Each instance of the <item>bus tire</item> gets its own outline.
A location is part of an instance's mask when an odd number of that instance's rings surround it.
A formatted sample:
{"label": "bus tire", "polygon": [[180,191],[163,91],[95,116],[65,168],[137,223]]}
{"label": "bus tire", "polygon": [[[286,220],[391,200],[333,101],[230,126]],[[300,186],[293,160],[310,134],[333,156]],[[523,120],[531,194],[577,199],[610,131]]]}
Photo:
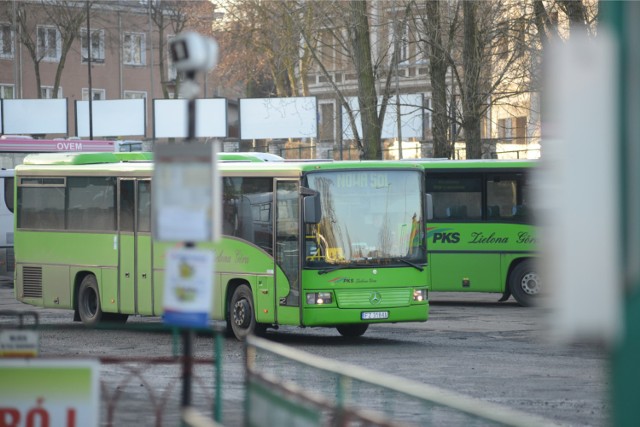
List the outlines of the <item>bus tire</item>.
{"label": "bus tire", "polygon": [[230,326],[234,336],[240,341],[244,341],[248,335],[255,334],[257,330],[260,330],[256,322],[254,304],[251,289],[248,285],[242,284],[235,289],[231,298],[228,317]]}
{"label": "bus tire", "polygon": [[520,306],[529,307],[535,305],[539,297],[542,290],[542,285],[541,278],[532,260],[525,260],[513,268],[509,276],[509,286],[511,293]]}
{"label": "bus tire", "polygon": [[349,338],[354,338],[362,336],[367,330],[370,324],[343,324],[336,327],[337,331],[344,337]]}
{"label": "bus tire", "polygon": [[90,274],[83,278],[78,291],[78,313],[81,321],[87,325],[95,325],[99,323],[103,320],[104,313],[102,312],[97,281],[94,275]]}

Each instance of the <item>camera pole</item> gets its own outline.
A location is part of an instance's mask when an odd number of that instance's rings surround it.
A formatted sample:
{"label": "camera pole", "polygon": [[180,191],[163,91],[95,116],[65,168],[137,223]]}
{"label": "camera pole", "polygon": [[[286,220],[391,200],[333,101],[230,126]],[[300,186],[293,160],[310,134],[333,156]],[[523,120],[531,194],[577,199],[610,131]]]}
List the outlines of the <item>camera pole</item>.
{"label": "camera pole", "polygon": [[[183,342],[183,360],[182,373],[183,379],[182,402],[182,407],[183,411],[191,406],[191,390],[193,363],[193,351],[194,331],[190,328],[186,328],[182,330]],[[196,137],[196,95],[197,85],[194,71],[185,72],[186,79],[185,84],[190,85],[187,89],[189,94],[188,105],[188,122],[186,143],[190,144],[194,142]],[[187,241],[185,247],[190,248],[194,248],[196,243]]]}
{"label": "camera pole", "polygon": [[[166,163],[178,163],[178,173],[184,174],[186,168],[197,167],[198,171],[202,170],[201,164],[204,156],[199,148],[210,148],[207,155],[208,171],[212,170],[213,153],[210,147],[196,147],[196,99],[200,94],[200,89],[195,77],[198,71],[206,72],[214,67],[217,61],[217,45],[215,41],[193,32],[178,34],[170,43],[170,54],[176,69],[184,74],[184,81],[180,89],[182,97],[187,99],[187,131],[184,150],[178,150],[178,147],[163,149],[163,157],[158,155],[157,159],[173,156],[182,161],[164,159]],[[171,260],[171,275],[168,275],[167,287],[175,287],[184,280],[194,280],[197,286],[204,286],[203,292],[204,300],[211,300],[210,292],[212,287],[214,260],[212,251],[195,250],[196,241],[214,240],[213,226],[209,217],[209,225],[204,228],[181,228],[171,233],[161,235],[169,240],[184,242],[184,250],[174,250]],[[182,394],[181,407],[183,415],[192,403],[192,378],[195,328],[205,327],[208,319],[207,307],[200,304],[184,304],[174,299],[173,295],[166,292],[165,308],[170,307],[169,314],[164,321],[180,327],[183,344],[182,371]],[[185,258],[193,263],[196,273],[184,275],[178,267],[178,262],[186,262]],[[200,212],[207,208],[211,214],[214,195],[212,190],[210,205],[203,207],[196,204],[195,211]],[[195,191],[181,195],[193,196],[205,187],[192,183]],[[169,217],[164,221],[175,221],[175,217]],[[183,203],[192,203],[183,197]],[[177,189],[168,185],[174,193]],[[164,177],[168,173],[162,173],[159,177]],[[211,181],[209,191],[214,188]],[[208,179],[213,181],[214,173]],[[203,270],[208,277],[203,277]],[[185,425],[184,417],[181,425]],[[166,203],[173,209],[173,205]]]}

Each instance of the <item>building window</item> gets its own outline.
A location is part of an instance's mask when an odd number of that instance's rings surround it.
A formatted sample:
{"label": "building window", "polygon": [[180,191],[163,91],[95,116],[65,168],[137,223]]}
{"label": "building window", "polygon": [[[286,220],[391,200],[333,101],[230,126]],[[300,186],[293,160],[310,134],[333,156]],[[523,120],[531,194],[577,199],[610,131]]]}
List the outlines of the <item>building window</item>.
{"label": "building window", "polygon": [[[104,30],[92,30],[91,35],[91,61],[94,62],[103,63],[105,59],[104,38],[105,40]],[[81,48],[82,50],[81,54],[83,63],[88,62],[88,40],[87,33],[86,29],[81,31]]]}
{"label": "building window", "polygon": [[526,134],[527,120],[526,116],[521,117],[507,118],[498,120],[498,136],[500,139],[509,141],[513,143],[522,144],[527,144]]}
{"label": "building window", "polygon": [[15,98],[15,90],[14,85],[0,85],[0,99],[11,99]]}
{"label": "building window", "polygon": [[13,32],[11,28],[10,24],[2,23],[0,26],[0,58],[10,59],[14,57],[13,42]]}
{"label": "building window", "polygon": [[124,64],[129,65],[136,65],[138,66],[145,65],[145,33],[125,33],[123,36],[123,51]]}
{"label": "building window", "polygon": [[147,92],[140,90],[125,90],[123,96],[124,94],[124,99],[144,99],[145,108],[146,108],[147,100]]}
{"label": "building window", "polygon": [[[106,98],[106,93],[105,89],[92,89],[91,91],[92,95],[91,99],[94,100],[105,100]],[[82,101],[86,101],[90,100],[88,96],[89,92],[88,88],[83,88],[82,91]]]}
{"label": "building window", "polygon": [[425,106],[424,113],[425,111],[424,120],[424,128],[429,131],[432,127],[432,117],[433,113],[432,106],[432,98],[425,98]]}
{"label": "building window", "polygon": [[[167,55],[167,81],[176,81],[178,76],[177,70],[173,62],[171,52],[168,50]],[[170,49],[171,44],[172,40],[176,35],[169,35],[167,38],[167,50]]]}
{"label": "building window", "polygon": [[399,53],[398,51],[399,56],[398,59],[401,64],[409,60],[409,28],[408,23],[406,23],[397,29],[398,32],[396,36],[398,45]]}
{"label": "building window", "polygon": [[326,30],[320,32],[319,42],[320,56],[323,62],[328,70],[334,70],[337,68],[336,51],[336,43],[334,35],[330,30]]}
{"label": "building window", "polygon": [[332,142],[335,141],[335,134],[336,122],[335,107],[334,103],[319,103],[320,111],[319,136],[321,141],[328,141]]}
{"label": "building window", "polygon": [[48,26],[38,26],[37,29],[38,56],[44,60],[54,62],[60,60],[61,54],[61,39],[60,34],[56,27]]}
{"label": "building window", "polygon": [[135,91],[125,90],[124,93],[124,99],[146,99],[147,96],[147,92],[143,91]]}
{"label": "building window", "polygon": [[62,87],[58,88],[57,96],[53,96],[53,86],[41,86],[41,98],[44,99],[50,99],[57,98],[59,99],[63,97],[62,95],[63,93]]}
{"label": "building window", "polygon": [[520,144],[526,144],[527,142],[526,134],[527,126],[527,117],[517,117],[513,120],[515,120],[515,141],[513,142]]}

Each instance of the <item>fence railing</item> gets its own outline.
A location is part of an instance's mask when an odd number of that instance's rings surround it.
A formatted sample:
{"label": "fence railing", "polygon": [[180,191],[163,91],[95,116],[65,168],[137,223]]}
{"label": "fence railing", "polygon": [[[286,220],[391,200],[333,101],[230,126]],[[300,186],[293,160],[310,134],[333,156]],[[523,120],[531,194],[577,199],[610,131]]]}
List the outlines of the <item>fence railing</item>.
{"label": "fence railing", "polygon": [[[221,425],[222,419],[222,332],[215,328],[206,328],[185,330],[156,323],[105,323],[90,327],[83,325],[40,324],[37,312],[4,310],[0,314],[0,332],[13,331],[17,337],[20,331],[38,334],[37,348],[29,359],[48,360],[98,360],[101,366],[100,383],[100,425],[106,426],[133,425],[173,426],[178,425],[200,427]],[[107,333],[116,333],[122,343],[141,333],[152,334],[162,343],[153,354],[139,354],[134,345],[126,355],[110,353],[108,349],[99,356],[95,356],[95,351],[79,352],[65,349],[64,345],[56,345],[55,349],[39,349],[43,341],[50,342],[54,338],[64,334],[64,330],[73,331],[75,335],[87,335],[88,343],[91,338],[88,333],[93,330],[103,330]],[[180,336],[186,332],[213,338],[211,357],[187,356],[181,353]],[[198,390],[198,399],[190,399],[189,405],[184,404],[185,383],[189,389],[194,388]],[[182,401],[179,393],[182,385]]]}
{"label": "fence railing", "polygon": [[[277,154],[286,159],[305,159],[360,160],[361,150],[352,143],[346,143],[339,147],[335,146],[321,150],[317,146],[307,143],[301,143],[296,146],[282,147],[277,148]],[[541,151],[539,144],[513,144],[509,141],[504,141],[493,139],[485,139],[483,143],[483,158],[504,159],[534,159],[540,157]],[[429,141],[422,141],[419,145],[402,149],[404,159],[433,157],[433,143]],[[399,151],[397,147],[388,147],[381,150],[383,160],[399,160]],[[464,142],[458,142],[454,144],[453,159],[466,159],[466,148]]]}
{"label": "fence railing", "polygon": [[326,426],[488,426],[537,427],[557,425],[552,421],[498,405],[406,379],[323,358],[259,338],[249,337],[246,343],[246,409],[247,425],[254,427],[281,425],[284,419],[297,421],[286,425]]}

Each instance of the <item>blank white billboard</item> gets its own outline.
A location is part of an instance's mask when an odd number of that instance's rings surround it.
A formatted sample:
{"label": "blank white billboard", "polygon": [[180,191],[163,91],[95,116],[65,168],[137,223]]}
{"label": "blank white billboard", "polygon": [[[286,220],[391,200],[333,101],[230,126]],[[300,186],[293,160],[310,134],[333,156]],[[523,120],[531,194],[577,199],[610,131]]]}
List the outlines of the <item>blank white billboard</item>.
{"label": "blank white billboard", "polygon": [[[188,129],[188,100],[184,99],[155,99],[153,106],[154,134],[156,138],[183,138],[187,137]],[[196,137],[219,137],[223,138],[227,136],[227,103],[226,99],[196,99]]]}
{"label": "blank white billboard", "polygon": [[[423,98],[423,94],[405,94],[400,96],[400,119],[402,138],[422,138],[424,134],[424,119]],[[389,99],[385,115],[381,134],[381,138],[398,138],[398,132],[397,96],[393,96]],[[357,97],[348,97],[347,101],[355,116],[356,126],[360,137],[362,137],[362,126]],[[354,133],[349,121],[347,112],[343,107],[342,112],[343,134],[343,139],[354,139]],[[380,110],[380,104],[383,97],[379,97],[378,102],[378,113]]]}
{"label": "blank white billboard", "polygon": [[68,120],[67,99],[6,99],[2,101],[2,133],[7,134],[68,134]]}
{"label": "blank white billboard", "polygon": [[289,98],[270,98],[240,99],[240,139],[246,139],[308,138],[317,138],[317,103],[315,97],[293,97]]}
{"label": "blank white billboard", "polygon": [[[92,124],[93,132],[93,136],[105,137],[106,136],[145,136],[146,132],[146,120],[145,99],[128,99],[124,100],[96,100],[92,102],[92,113],[93,119]],[[90,135],[89,111],[89,101],[76,101],[76,135],[80,137],[85,137]]]}

